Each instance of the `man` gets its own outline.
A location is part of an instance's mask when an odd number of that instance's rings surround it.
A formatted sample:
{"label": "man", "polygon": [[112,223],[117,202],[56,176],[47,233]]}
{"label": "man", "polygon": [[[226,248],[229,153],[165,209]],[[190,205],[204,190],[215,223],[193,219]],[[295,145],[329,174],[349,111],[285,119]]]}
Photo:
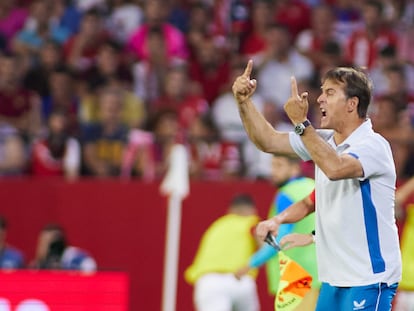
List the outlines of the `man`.
{"label": "man", "polygon": [[[269,212],[269,217],[275,215],[279,215],[291,205],[307,197],[311,193],[314,188],[314,182],[312,178],[303,177],[300,163],[300,159],[286,156],[275,156],[272,157],[271,168],[271,180],[278,189],[276,193]],[[268,286],[269,292],[273,295],[277,295],[280,282],[281,281],[279,257],[276,250],[268,244],[264,244],[250,259],[248,265],[240,269],[236,274],[236,276],[242,275],[253,268],[257,268],[267,263],[266,267]],[[315,249],[312,245],[305,248],[298,248],[285,252],[287,256],[295,261],[311,275],[313,279],[312,290],[308,295],[309,297],[294,310],[314,310],[320,284],[317,279],[316,258]],[[293,232],[304,234],[310,234],[314,228],[314,215],[312,214],[295,223],[284,224],[280,227],[278,239]]]}
{"label": "man", "polygon": [[8,226],[6,218],[0,215],[0,269],[19,269],[24,268],[24,260],[23,253],[19,250],[12,246],[8,245],[7,240],[7,230]]}
{"label": "man", "polygon": [[193,262],[185,271],[185,279],[189,284],[194,285],[194,304],[197,311],[219,310],[224,311],[259,311],[259,301],[255,279],[257,275],[257,269],[252,269],[249,274],[237,279],[234,274],[237,269],[246,263],[257,248],[255,237],[252,233],[259,220],[254,202],[250,195],[242,194],[234,197],[231,202],[227,213],[212,223],[207,229],[203,235]]}
{"label": "man", "polygon": [[[367,117],[367,110],[371,97],[371,84],[367,76],[357,69],[340,67],[328,71],[322,80],[321,94],[318,98],[321,114],[321,130],[316,131],[306,117],[309,106],[306,92],[299,95],[295,78],[291,77],[291,96],[284,106],[285,112],[295,127],[295,132],[286,133],[274,130],[271,126],[255,108],[250,98],[257,86],[256,80],[250,78],[253,62],[249,61],[244,73],[236,79],[233,85],[233,92],[238,104],[240,115],[250,139],[263,151],[276,154],[298,155],[304,160],[313,160],[315,164],[316,214],[316,247],[319,279],[322,283],[316,311],[331,310],[333,305],[338,310],[390,310],[392,301],[401,277],[401,260],[398,236],[394,214],[394,205],[396,174],[390,146],[384,138],[372,130],[371,122]],[[276,235],[280,222],[273,219],[259,224],[257,228],[258,237],[264,239],[269,231]],[[289,217],[289,208],[285,211]],[[289,221],[298,221],[299,217]]]}
{"label": "man", "polygon": [[36,253],[36,257],[30,265],[30,268],[40,269],[75,270],[90,273],[97,271],[97,265],[95,259],[84,249],[74,246],[68,244],[65,232],[61,225],[51,223],[44,226],[39,235]]}

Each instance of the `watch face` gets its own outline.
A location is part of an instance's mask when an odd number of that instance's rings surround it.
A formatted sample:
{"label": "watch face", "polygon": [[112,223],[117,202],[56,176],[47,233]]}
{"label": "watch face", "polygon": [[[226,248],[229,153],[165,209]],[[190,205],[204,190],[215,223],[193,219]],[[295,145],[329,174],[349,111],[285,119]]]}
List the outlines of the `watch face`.
{"label": "watch face", "polygon": [[296,125],[294,129],[296,134],[301,135],[303,134],[305,127],[301,122],[300,124]]}

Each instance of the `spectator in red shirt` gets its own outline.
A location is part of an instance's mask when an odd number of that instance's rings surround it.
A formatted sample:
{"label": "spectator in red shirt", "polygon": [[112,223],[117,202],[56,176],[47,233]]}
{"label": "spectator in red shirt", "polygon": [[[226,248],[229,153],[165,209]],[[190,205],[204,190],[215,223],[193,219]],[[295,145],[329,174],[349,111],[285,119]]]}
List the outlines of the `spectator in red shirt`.
{"label": "spectator in red shirt", "polygon": [[351,35],[346,45],[346,61],[356,66],[371,68],[375,63],[378,57],[379,52],[386,46],[392,46],[397,48],[398,44],[398,38],[395,32],[385,24],[383,16],[383,6],[380,1],[370,0],[364,3],[362,7],[363,9],[362,13],[365,27],[355,31]]}
{"label": "spectator in red shirt", "polygon": [[75,138],[70,136],[68,130],[68,121],[64,111],[62,110],[54,110],[50,115],[48,119],[48,129],[46,136],[35,141],[32,146],[31,163],[31,174],[38,177],[53,176],[58,176],[70,179],[74,179],[78,177],[80,173],[81,163],[81,151],[79,142]]}
{"label": "spectator in red shirt", "polygon": [[192,123],[189,130],[188,143],[190,158],[190,176],[192,179],[211,180],[221,180],[239,178],[242,176],[242,171],[243,167],[240,146],[236,143],[224,141],[221,140],[219,131],[210,115],[209,114],[197,117]]}
{"label": "spectator in red shirt", "polygon": [[207,112],[209,108],[207,100],[201,96],[191,93],[191,82],[188,76],[187,70],[185,66],[176,66],[169,69],[165,77],[165,81],[163,91],[163,95],[150,104],[150,113],[153,115],[164,109],[170,109],[177,112],[180,128],[185,132],[196,117]]}
{"label": "spectator in red shirt", "polygon": [[274,21],[287,27],[293,39],[294,40],[299,32],[310,27],[310,20],[311,12],[310,8],[304,1],[300,0],[277,0],[276,3]]}
{"label": "spectator in red shirt", "polygon": [[320,5],[312,8],[311,23],[311,28],[301,31],[298,35],[295,41],[295,45],[298,51],[303,55],[309,58],[314,64],[317,69],[319,69],[327,64],[326,56],[323,52],[324,47],[329,43],[334,42],[340,46],[340,40],[337,36],[334,30],[335,18],[332,8],[327,5]]}
{"label": "spectator in red shirt", "polygon": [[242,40],[240,50],[241,54],[246,56],[250,58],[258,53],[263,52],[266,48],[266,34],[268,27],[273,21],[274,14],[273,11],[274,7],[271,1],[267,0],[257,0],[253,2],[251,20],[252,18],[252,25],[250,30]]}
{"label": "spectator in red shirt", "polygon": [[212,38],[208,38],[201,43],[198,47],[199,48],[196,52],[196,56],[190,65],[189,71],[191,79],[198,83],[202,96],[207,99],[209,105],[226,89],[230,74],[230,66],[228,60],[226,50],[217,46]]}
{"label": "spectator in red shirt", "polygon": [[64,47],[64,52],[65,60],[70,67],[75,71],[79,72],[83,72],[90,68],[94,64],[100,47],[109,37],[104,28],[103,21],[100,11],[95,9],[88,10],[90,11],[85,12],[82,18],[79,32],[71,36],[65,44]]}
{"label": "spectator in red shirt", "polygon": [[158,111],[150,117],[146,130],[133,129],[129,132],[128,143],[127,147],[123,156],[122,165],[122,178],[129,178],[134,176],[146,181],[159,180],[164,177],[168,167],[168,161],[170,153],[174,144],[180,140],[180,129],[177,112],[170,109],[163,109]]}

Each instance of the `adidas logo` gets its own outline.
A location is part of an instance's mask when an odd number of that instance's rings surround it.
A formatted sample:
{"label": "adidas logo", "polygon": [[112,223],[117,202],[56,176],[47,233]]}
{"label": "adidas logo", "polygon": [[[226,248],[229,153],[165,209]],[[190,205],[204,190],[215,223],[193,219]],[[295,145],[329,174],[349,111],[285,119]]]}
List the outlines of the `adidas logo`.
{"label": "adidas logo", "polygon": [[365,309],[365,307],[366,299],[363,300],[359,302],[354,300],[353,302],[354,308],[353,306],[353,310],[360,310]]}

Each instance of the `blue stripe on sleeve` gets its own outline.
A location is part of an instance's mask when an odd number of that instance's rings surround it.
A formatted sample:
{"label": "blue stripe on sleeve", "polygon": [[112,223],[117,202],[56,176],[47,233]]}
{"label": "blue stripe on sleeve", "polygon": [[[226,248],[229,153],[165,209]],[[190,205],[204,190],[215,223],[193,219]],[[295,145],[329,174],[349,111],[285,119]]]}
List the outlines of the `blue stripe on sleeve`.
{"label": "blue stripe on sleeve", "polygon": [[359,158],[359,156],[353,153],[347,153],[357,159]]}

